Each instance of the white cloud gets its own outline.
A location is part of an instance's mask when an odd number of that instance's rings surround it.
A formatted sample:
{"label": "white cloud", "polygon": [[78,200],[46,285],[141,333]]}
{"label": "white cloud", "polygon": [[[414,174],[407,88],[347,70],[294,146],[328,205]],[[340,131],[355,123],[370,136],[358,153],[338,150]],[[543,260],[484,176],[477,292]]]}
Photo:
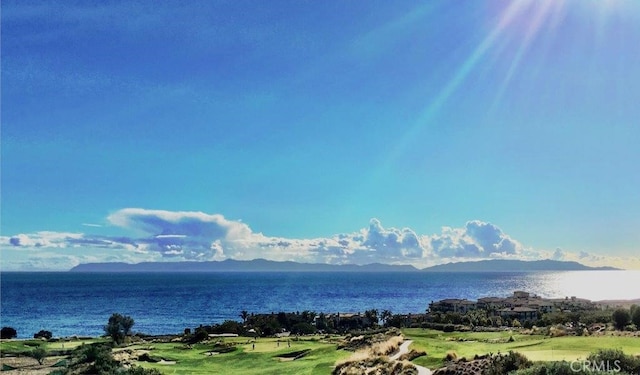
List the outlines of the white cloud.
{"label": "white cloud", "polygon": [[598,265],[609,259],[582,252],[574,253],[559,249],[551,251],[526,248],[493,224],[476,220],[467,222],[462,228],[443,227],[440,234],[418,236],[412,229],[385,228],[379,219],[371,219],[367,227],[353,233],[345,233],[326,238],[298,239],[266,236],[252,231],[248,225],[240,221],[226,219],[223,215],[198,212],[151,210],[138,208],[127,208],[115,212],[106,218],[111,224],[136,233],[134,237],[99,236],[77,233],[40,232],[0,238],[0,246],[5,249],[34,251],[33,257],[44,259],[36,250],[61,251],[65,249],[74,249],[77,258],[57,261],[57,265],[86,262],[88,256],[98,256],[95,261],[104,261],[108,258],[117,261],[133,262],[159,260],[199,260],[248,259],[263,258],[272,260],[342,264],[364,264],[377,262],[395,264],[411,264],[421,267],[445,262],[494,258],[575,260],[587,264]]}
{"label": "white cloud", "polygon": [[426,242],[432,251],[439,257],[454,258],[486,258],[499,256],[510,257],[516,257],[522,254],[524,249],[523,245],[509,237],[499,228],[493,224],[476,220],[467,222],[464,228],[457,228],[443,227],[441,235],[434,235],[423,238],[423,242]]}

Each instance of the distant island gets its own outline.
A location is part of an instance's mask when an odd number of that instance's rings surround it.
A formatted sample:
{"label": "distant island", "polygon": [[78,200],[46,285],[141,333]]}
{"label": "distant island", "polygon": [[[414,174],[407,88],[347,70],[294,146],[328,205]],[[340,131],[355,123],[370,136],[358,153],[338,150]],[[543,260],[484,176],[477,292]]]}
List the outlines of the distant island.
{"label": "distant island", "polygon": [[201,273],[214,272],[521,272],[544,271],[575,271],[598,270],[620,270],[612,267],[589,267],[576,262],[548,260],[532,261],[510,260],[486,260],[480,261],[451,263],[429,267],[421,270],[411,265],[393,265],[376,263],[364,265],[355,265],[351,264],[339,265],[312,263],[301,263],[289,261],[272,261],[263,259],[247,260],[229,260],[220,261],[190,262],[145,262],[133,264],[119,262],[105,263],[91,263],[81,264],[72,268],[69,272],[197,272]]}

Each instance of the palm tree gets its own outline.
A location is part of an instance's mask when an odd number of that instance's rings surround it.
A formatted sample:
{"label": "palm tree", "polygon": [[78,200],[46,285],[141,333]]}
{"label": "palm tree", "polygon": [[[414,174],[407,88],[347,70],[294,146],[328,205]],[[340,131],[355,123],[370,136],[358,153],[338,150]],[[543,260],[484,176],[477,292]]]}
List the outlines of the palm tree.
{"label": "palm tree", "polygon": [[365,316],[368,320],[372,326],[376,326],[378,323],[378,312],[376,309],[372,309],[370,310],[366,310],[365,312]]}

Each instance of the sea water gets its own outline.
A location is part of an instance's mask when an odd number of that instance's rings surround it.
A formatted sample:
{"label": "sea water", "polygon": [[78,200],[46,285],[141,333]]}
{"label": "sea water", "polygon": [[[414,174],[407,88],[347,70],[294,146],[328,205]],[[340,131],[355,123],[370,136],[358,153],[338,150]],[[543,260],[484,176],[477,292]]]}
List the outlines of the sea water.
{"label": "sea water", "polygon": [[468,273],[432,273],[422,272],[398,273],[124,273],[0,273],[0,325],[16,328],[19,338],[26,338],[43,329],[50,331],[57,337],[77,335],[84,336],[97,336],[104,333],[103,328],[111,314],[115,312],[131,316],[135,321],[133,331],[151,334],[181,333],[184,329],[231,320],[241,321],[239,316],[242,309],[252,313],[310,311],[330,313],[361,312],[370,309],[389,310],[395,313],[424,313],[431,301],[447,298],[475,299],[488,296],[506,297],[516,290],[523,290],[548,298],[561,298],[572,296],[594,300],[640,298],[640,271],[572,271],[568,272]]}

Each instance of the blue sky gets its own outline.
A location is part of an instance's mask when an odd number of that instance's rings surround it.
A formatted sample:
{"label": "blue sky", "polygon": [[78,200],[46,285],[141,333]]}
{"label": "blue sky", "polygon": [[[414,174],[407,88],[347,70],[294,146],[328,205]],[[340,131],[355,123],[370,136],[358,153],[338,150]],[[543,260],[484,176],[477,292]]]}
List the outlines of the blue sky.
{"label": "blue sky", "polygon": [[569,0],[477,1],[465,0],[456,2],[314,1],[90,2],[2,1],[2,215],[0,244],[3,270],[65,269],[84,261],[200,260],[261,258],[336,263],[404,263],[424,266],[449,261],[500,257],[528,259],[552,258],[639,268],[640,220],[640,105],[640,4],[634,0]]}

